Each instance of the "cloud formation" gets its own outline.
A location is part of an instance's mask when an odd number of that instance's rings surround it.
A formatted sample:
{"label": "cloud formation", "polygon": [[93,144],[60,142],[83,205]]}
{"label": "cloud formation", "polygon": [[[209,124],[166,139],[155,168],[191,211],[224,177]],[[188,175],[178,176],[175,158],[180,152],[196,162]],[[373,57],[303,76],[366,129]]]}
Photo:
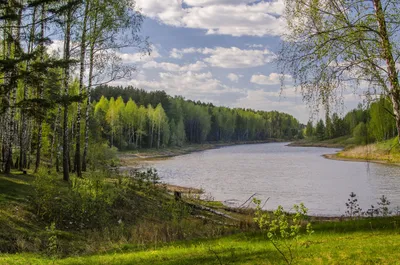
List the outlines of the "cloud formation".
{"label": "cloud formation", "polygon": [[238,82],[239,78],[239,76],[233,73],[229,73],[227,76],[228,79],[233,82]]}
{"label": "cloud formation", "polygon": [[235,47],[226,48],[224,47],[218,47],[214,48],[188,48],[180,50],[178,49],[173,49],[170,54],[170,57],[175,58],[183,58],[184,54],[199,53],[208,56],[203,60],[213,67],[225,68],[229,69],[240,68],[250,68],[255,67],[262,66],[274,60],[276,56],[275,54],[267,49],[262,50],[256,49],[242,49]]}
{"label": "cloud formation", "polygon": [[284,75],[276,73],[271,73],[267,76],[260,74],[252,75],[250,82],[255,84],[262,85],[278,85],[281,83],[281,79],[284,78],[285,81],[291,81],[291,76],[287,75]]}
{"label": "cloud formation", "polygon": [[145,15],[167,25],[206,30],[206,34],[214,34],[238,36],[281,36],[284,32],[286,27],[284,21],[281,16],[284,10],[284,5],[283,0],[265,1],[231,0],[137,0],[137,5]]}

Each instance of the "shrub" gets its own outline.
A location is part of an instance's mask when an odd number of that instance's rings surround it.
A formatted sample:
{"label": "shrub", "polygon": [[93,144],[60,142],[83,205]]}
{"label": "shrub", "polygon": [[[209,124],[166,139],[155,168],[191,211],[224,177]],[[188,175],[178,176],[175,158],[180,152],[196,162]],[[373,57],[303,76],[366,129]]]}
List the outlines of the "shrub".
{"label": "shrub", "polygon": [[110,217],[111,205],[113,204],[115,196],[112,190],[108,189],[105,183],[105,179],[102,173],[98,172],[86,175],[84,179],[72,177],[70,183],[64,183],[42,170],[37,175],[33,184],[34,188],[34,195],[31,202],[33,208],[39,218],[49,223],[54,222],[61,228],[67,229],[78,230],[90,228],[99,228],[107,225]]}
{"label": "shrub", "polygon": [[[274,211],[272,215],[262,211],[261,206],[260,207],[261,201],[257,199],[252,199],[256,206],[255,216],[254,220],[260,229],[267,233],[267,237],[276,249],[284,259],[287,264],[291,264],[295,257],[294,248],[297,248],[297,242],[300,236],[300,231],[308,210],[303,203],[293,206],[294,214],[290,214],[284,211],[283,206],[278,206],[277,210]],[[306,230],[307,234],[313,233],[311,223],[307,223]]]}

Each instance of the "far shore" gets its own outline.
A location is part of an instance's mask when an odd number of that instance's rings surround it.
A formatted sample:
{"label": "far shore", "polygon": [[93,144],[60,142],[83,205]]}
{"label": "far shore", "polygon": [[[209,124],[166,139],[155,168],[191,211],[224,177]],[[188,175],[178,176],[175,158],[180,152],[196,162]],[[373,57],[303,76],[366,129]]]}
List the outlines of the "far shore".
{"label": "far shore", "polygon": [[138,162],[142,162],[154,160],[163,159],[198,152],[225,147],[233,146],[238,145],[242,145],[261,144],[270,143],[289,142],[288,140],[280,139],[269,139],[262,141],[243,141],[224,143],[212,143],[198,144],[188,145],[180,147],[171,148],[151,149],[145,149],[136,151],[132,151],[120,152],[118,155],[122,166],[134,166],[138,164]]}
{"label": "far shore", "polygon": [[339,156],[339,153],[335,153],[337,154],[324,154],[323,157],[327,159],[342,161],[355,162],[364,162],[380,164],[389,165],[400,166],[400,163],[388,161],[389,160],[382,160],[363,158],[354,158],[342,156]]}

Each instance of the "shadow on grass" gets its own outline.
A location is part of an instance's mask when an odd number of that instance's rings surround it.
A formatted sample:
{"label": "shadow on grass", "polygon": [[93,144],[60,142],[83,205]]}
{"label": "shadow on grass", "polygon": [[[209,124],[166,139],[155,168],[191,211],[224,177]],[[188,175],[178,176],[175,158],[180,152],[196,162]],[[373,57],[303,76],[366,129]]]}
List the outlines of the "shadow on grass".
{"label": "shadow on grass", "polygon": [[22,202],[26,202],[33,193],[33,188],[30,184],[34,179],[34,177],[30,175],[8,174],[6,175],[4,174],[0,174],[0,204],[3,203],[18,202],[18,203]]}

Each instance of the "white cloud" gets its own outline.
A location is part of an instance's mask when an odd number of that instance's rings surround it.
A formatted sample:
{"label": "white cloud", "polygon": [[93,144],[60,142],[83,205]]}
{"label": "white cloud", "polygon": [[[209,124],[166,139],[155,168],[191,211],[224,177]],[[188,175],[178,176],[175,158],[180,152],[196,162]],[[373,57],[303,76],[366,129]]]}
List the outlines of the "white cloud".
{"label": "white cloud", "polygon": [[239,76],[233,73],[229,73],[227,76],[228,79],[233,82],[238,82],[239,78]]}
{"label": "white cloud", "polygon": [[207,49],[202,53],[207,54],[211,54],[210,57],[205,59],[204,61],[208,62],[211,66],[225,68],[248,68],[260,66],[264,65],[272,61],[276,57],[273,53],[267,50],[242,50],[238,48],[234,47],[230,48],[225,48],[219,47],[215,49]]}
{"label": "white cloud", "polygon": [[291,76],[287,75],[283,76],[282,74],[274,73],[272,73],[267,76],[260,74],[252,75],[250,82],[253,83],[261,85],[279,85],[281,82],[281,78],[284,77],[285,82],[286,81],[290,81],[291,80]]}
{"label": "white cloud", "polygon": [[180,95],[193,100],[199,100],[221,105],[227,105],[238,100],[240,98],[245,96],[246,92],[242,89],[227,86],[219,80],[214,78],[210,72],[202,73],[197,73],[189,71],[180,73],[172,72],[163,72],[159,74],[159,80],[142,80],[136,79],[125,81],[114,82],[113,85],[131,85],[151,90],[164,90],[171,95]]}
{"label": "white cloud", "polygon": [[252,108],[258,110],[270,111],[275,110],[291,114],[301,122],[306,123],[310,117],[310,113],[306,105],[302,103],[302,101],[297,102],[290,99],[285,100],[281,98],[278,102],[275,98],[275,94],[271,99],[271,92],[265,91],[261,89],[259,90],[251,90],[247,91],[247,95],[244,97],[239,99],[233,106],[243,108]]}
{"label": "white cloud", "polygon": [[64,51],[64,41],[62,40],[53,40],[50,45],[47,46],[47,52],[51,55],[58,57],[61,57]]}
{"label": "white cloud", "polygon": [[161,69],[165,71],[174,72],[178,72],[193,71],[195,72],[200,71],[207,67],[207,66],[204,62],[198,61],[197,62],[193,64],[189,64],[181,66],[177,64],[164,62],[159,63],[154,61],[152,61],[145,63],[142,68],[157,68]]}
{"label": "white cloud", "polygon": [[236,68],[249,68],[261,66],[266,64],[270,62],[275,58],[275,54],[267,49],[261,50],[246,49],[242,49],[235,47],[228,48],[220,47],[215,48],[206,48],[202,49],[190,48],[180,50],[174,49],[171,51],[170,56],[176,58],[182,58],[184,54],[195,53],[200,53],[209,56],[203,60],[214,67],[233,69]]}
{"label": "white cloud", "polygon": [[185,3],[190,6],[199,6],[216,5],[220,5],[225,4],[234,5],[245,4],[254,2],[254,0],[184,0],[184,4]]}
{"label": "white cloud", "polygon": [[146,16],[157,19],[162,22],[166,24],[176,26],[180,26],[182,17],[184,13],[182,6],[182,0],[136,0],[136,4]]}
{"label": "white cloud", "polygon": [[280,36],[285,32],[286,25],[281,16],[284,10],[284,5],[283,0],[268,1],[226,0],[186,0],[183,2],[191,7],[184,8],[182,5],[182,0],[137,0],[137,6],[141,9],[144,14],[165,24],[175,26],[206,30],[208,34],[219,34],[237,36],[264,36],[269,35],[276,36]]}
{"label": "white cloud", "polygon": [[186,48],[181,50],[174,48],[171,50],[170,55],[171,58],[181,59],[182,58],[184,54],[194,53],[198,52],[201,53],[202,51],[202,49],[198,49],[191,47],[193,48]]}
{"label": "white cloud", "polygon": [[243,36],[247,35],[252,36],[264,36],[266,35],[279,36],[283,34],[286,27],[284,21],[280,16],[283,12],[284,8],[283,1],[275,1],[271,2],[261,2],[251,5],[215,5],[203,7],[196,7],[188,9],[184,16],[182,17],[183,25],[190,28],[206,29],[208,34],[219,34],[237,36]]}
{"label": "white cloud", "polygon": [[123,63],[137,63],[141,62],[144,63],[149,62],[157,58],[161,57],[159,53],[157,48],[153,45],[151,47],[151,52],[150,54],[144,53],[125,53],[117,52],[117,55],[121,58]]}

